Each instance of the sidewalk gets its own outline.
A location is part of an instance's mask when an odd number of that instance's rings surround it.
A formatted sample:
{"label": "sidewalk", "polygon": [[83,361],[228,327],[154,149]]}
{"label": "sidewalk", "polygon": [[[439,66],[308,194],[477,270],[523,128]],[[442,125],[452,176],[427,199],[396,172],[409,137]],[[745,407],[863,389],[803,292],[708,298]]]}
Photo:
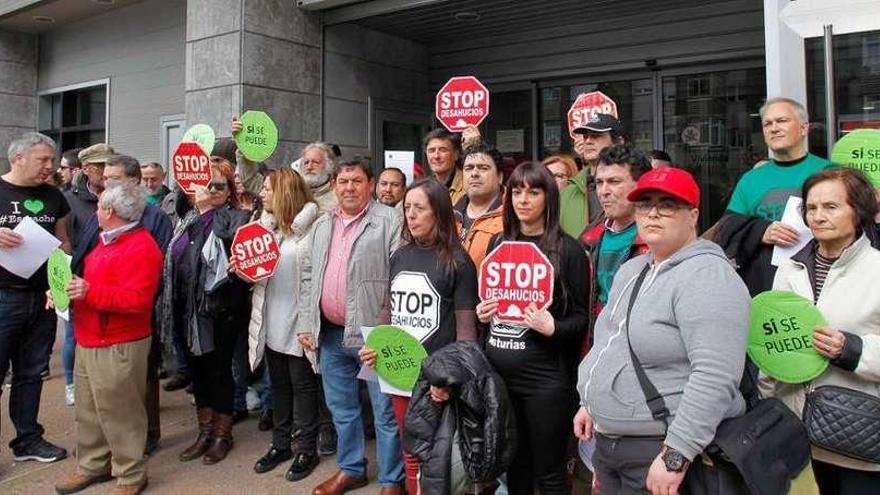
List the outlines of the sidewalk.
{"label": "sidewalk", "polygon": [[[258,431],[256,414],[234,427],[235,446],[227,459],[213,466],[205,466],[198,459],[184,464],[177,460],[178,453],[189,445],[195,434],[194,408],[190,404],[190,396],[182,391],[168,393],[161,391],[162,437],[158,451],[148,460],[149,485],[145,493],[168,494],[284,494],[309,495],[316,485],[333,474],[337,468],[333,457],[326,457],[308,479],[293,483],[285,481],[286,463],[269,473],[258,475],[253,470],[254,462],[266,452],[271,441],[271,432]],[[56,342],[51,362],[51,377],[44,383],[40,414],[40,421],[46,430],[46,439],[67,448],[71,456],[63,461],[50,464],[34,462],[14,463],[8,444],[14,432],[8,416],[8,390],[4,387],[0,410],[0,494],[54,494],[54,482],[59,478],[74,471],[73,449],[75,445],[74,408],[64,406],[64,382],[60,361],[61,337]],[[348,492],[357,495],[375,494],[379,492],[376,475],[374,442],[369,442],[367,451],[370,462],[368,475],[373,482],[364,489]],[[113,486],[108,482],[80,493],[89,494],[105,493]]]}

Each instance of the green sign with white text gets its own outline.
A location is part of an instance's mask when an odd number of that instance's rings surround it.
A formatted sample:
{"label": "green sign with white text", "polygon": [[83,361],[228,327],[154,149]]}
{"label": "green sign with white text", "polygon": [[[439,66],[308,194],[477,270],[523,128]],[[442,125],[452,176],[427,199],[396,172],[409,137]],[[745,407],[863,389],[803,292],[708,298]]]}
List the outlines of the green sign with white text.
{"label": "green sign with white text", "polygon": [[70,302],[67,292],[67,288],[72,278],[72,273],[70,265],[71,261],[70,257],[60,249],[57,249],[51,253],[47,263],[47,271],[50,290],[55,307],[60,311],[64,311],[68,309]]}
{"label": "green sign with white text", "polygon": [[212,128],[205,124],[196,124],[186,131],[181,140],[183,142],[196,142],[205,154],[210,156],[215,143],[215,134]]}
{"label": "green sign with white text", "polygon": [[272,119],[264,112],[251,110],[244,113],[241,117],[242,130],[235,135],[235,140],[243,156],[252,162],[263,162],[271,156],[277,147],[278,139],[278,131]]}
{"label": "green sign with white text", "polygon": [[377,352],[377,357],[375,368],[377,375],[396,388],[409,391],[413,389],[418,379],[422,362],[427,356],[427,352],[418,340],[399,327],[388,325],[381,325],[374,328],[367,338],[366,347]]}

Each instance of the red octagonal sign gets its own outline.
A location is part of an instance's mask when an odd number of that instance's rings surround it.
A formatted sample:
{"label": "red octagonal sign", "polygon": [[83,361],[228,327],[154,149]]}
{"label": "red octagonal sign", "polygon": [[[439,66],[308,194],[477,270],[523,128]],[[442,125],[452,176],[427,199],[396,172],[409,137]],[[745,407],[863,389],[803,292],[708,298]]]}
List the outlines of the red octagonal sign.
{"label": "red octagonal sign", "polygon": [[194,142],[180,142],[172,157],[172,168],[174,178],[182,190],[188,193],[195,194],[195,186],[207,187],[211,179],[210,162],[209,158],[198,144]]}
{"label": "red octagonal sign", "polygon": [[618,119],[617,105],[612,99],[600,91],[580,94],[567,113],[569,130],[571,137],[575,137],[573,130],[578,127],[590,121],[596,114],[600,113],[609,114]]}
{"label": "red octagonal sign", "polygon": [[483,84],[474,77],[469,76],[451,78],[438,92],[436,96],[435,113],[438,120],[451,132],[461,132],[471,126],[479,125],[489,114],[489,92]]}
{"label": "red octagonal sign", "polygon": [[518,242],[506,241],[496,248],[480,263],[479,292],[481,300],[495,299],[499,302],[496,320],[509,323],[523,323],[526,308],[533,302],[539,311],[545,309],[551,304],[554,284],[554,269],[549,260],[534,243],[527,242]]}
{"label": "red octagonal sign", "polygon": [[238,272],[249,281],[254,282],[270,277],[274,272],[280,256],[280,251],[274,234],[258,222],[254,222],[243,226],[238,229],[232,243],[231,250]]}

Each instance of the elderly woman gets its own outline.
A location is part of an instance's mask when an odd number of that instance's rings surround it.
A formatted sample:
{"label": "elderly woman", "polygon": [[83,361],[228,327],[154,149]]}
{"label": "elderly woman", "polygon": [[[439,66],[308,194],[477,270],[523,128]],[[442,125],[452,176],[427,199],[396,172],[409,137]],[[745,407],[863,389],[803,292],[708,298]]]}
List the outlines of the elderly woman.
{"label": "elderly woman", "polygon": [[[635,203],[636,228],[651,251],[624,264],[614,278],[608,300],[595,325],[595,344],[580,366],[578,387],[582,406],[573,420],[575,433],[581,440],[597,439],[593,458],[595,478],[603,493],[678,493],[691,463],[713,439],[721,420],[741,415],[746,405],[738,387],[743,372],[750,299],[746,288],[717,244],[696,238],[695,229],[699,215],[700,191],[692,176],[682,169],[662,168],[643,174],[626,198]],[[634,370],[635,355],[648,378],[660,393],[666,410],[665,421],[654,419]]]}
{"label": "elderly woman", "polygon": [[97,217],[102,230],[98,244],[85,259],[84,278],[74,277],[67,290],[73,306],[76,343],[75,373],[76,381],[75,415],[77,430],[77,472],[55,484],[57,493],[75,493],[93,484],[117,478],[117,486],[112,493],[139,494],[147,484],[144,450],[147,430],[147,416],[145,402],[147,365],[152,338],[151,314],[162,268],[162,253],[150,234],[139,222],[146,204],[145,194],[138,185],[124,184],[105,189],[98,202]]}
{"label": "elderly woman", "polygon": [[[186,212],[177,226],[164,265],[162,307],[162,333],[167,342],[173,327],[183,345],[192,376],[199,432],[194,443],[178,455],[181,462],[203,457],[204,464],[213,464],[224,459],[233,445],[232,430],[235,386],[232,374],[233,354],[236,342],[247,330],[250,301],[247,284],[227,273],[230,247],[237,229],[248,221],[249,213],[236,207],[234,170],[228,158],[234,158],[234,153],[219,155],[216,144],[211,161],[211,180],[207,188],[199,188],[191,200],[193,208]],[[178,205],[186,205],[188,201],[178,201]]]}
{"label": "elderly woman", "polygon": [[[863,400],[867,403],[880,396],[880,296],[875,288],[880,276],[880,253],[871,247],[868,236],[873,234],[874,218],[878,211],[873,187],[861,173],[853,169],[836,168],[820,172],[807,179],[801,194],[805,198],[803,216],[814,237],[807,246],[789,260],[780,265],[775,277],[773,288],[797,293],[814,302],[829,324],[813,330],[813,348],[831,361],[826,371],[809,384],[785,384],[761,377],[766,393],[778,397],[798,414],[802,412],[809,392],[819,391],[826,386],[836,386],[866,394]],[[822,493],[847,494],[875,493],[880,485],[880,464],[859,459],[814,445],[812,452],[814,473]]]}

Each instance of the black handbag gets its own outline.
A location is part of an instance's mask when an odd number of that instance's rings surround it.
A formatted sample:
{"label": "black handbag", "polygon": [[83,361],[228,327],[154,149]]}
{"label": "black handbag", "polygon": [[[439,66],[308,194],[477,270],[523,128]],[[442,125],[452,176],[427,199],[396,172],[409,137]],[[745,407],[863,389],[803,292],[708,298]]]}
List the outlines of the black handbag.
{"label": "black handbag", "polygon": [[[791,483],[809,463],[811,457],[810,444],[804,424],[790,409],[777,399],[760,399],[754,379],[754,368],[747,359],[740,390],[747,403],[747,412],[739,417],[723,420],[716,429],[715,438],[702,454],[709,459],[695,459],[688,471],[685,481],[691,493],[751,493],[761,495],[777,495],[787,493]],[[649,269],[647,265],[640,274],[632,290],[626,317],[627,342],[634,370],[653,418],[668,424],[669,412],[661,395],[648,377],[631,344],[629,326],[631,311]],[[707,486],[706,480],[714,480],[715,486]],[[731,467],[737,472],[730,477]]]}
{"label": "black handbag", "polygon": [[807,394],[803,417],[810,441],[817,447],[852,458],[874,463],[880,463],[880,399],[869,394],[839,386],[822,386]]}

